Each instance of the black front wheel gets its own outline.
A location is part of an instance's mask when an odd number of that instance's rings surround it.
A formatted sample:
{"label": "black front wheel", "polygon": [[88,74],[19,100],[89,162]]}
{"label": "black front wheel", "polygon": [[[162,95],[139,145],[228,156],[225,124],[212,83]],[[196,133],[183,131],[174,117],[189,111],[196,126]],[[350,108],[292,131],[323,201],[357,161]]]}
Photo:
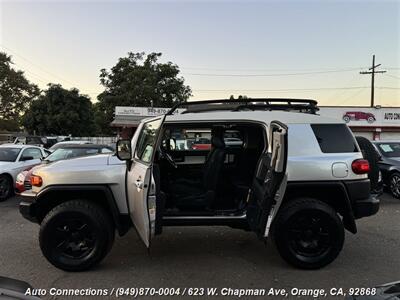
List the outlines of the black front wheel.
{"label": "black front wheel", "polygon": [[11,178],[7,175],[0,175],[0,202],[4,201],[13,195],[13,183]]}
{"label": "black front wheel", "polygon": [[391,175],[389,179],[389,188],[391,193],[395,198],[400,199],[400,173],[395,173]]}
{"label": "black front wheel", "polygon": [[82,271],[88,269],[101,261],[111,248],[113,243],[115,230],[112,222],[109,216],[103,208],[88,201],[82,200],[71,200],[57,206],[48,213],[41,224],[39,239],[41,249],[43,254],[51,264],[59,268],[68,271]]}
{"label": "black front wheel", "polygon": [[279,252],[283,259],[295,266],[304,269],[319,269],[329,264],[339,255],[344,243],[344,228],[342,222],[333,208],[323,202],[313,199],[303,198],[291,201],[281,208],[276,220],[274,227],[274,235],[276,244]]}

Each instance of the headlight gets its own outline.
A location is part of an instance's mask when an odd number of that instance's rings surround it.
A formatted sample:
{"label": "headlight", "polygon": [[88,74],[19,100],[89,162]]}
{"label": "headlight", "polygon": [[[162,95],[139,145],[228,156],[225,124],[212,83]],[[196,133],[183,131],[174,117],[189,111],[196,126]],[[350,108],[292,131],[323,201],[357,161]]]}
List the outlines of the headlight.
{"label": "headlight", "polygon": [[36,175],[32,175],[30,179],[30,181],[32,186],[41,187],[42,185],[42,178],[40,176]]}
{"label": "headlight", "polygon": [[25,179],[25,175],[21,173],[19,173],[16,178],[16,181],[19,183],[23,183]]}

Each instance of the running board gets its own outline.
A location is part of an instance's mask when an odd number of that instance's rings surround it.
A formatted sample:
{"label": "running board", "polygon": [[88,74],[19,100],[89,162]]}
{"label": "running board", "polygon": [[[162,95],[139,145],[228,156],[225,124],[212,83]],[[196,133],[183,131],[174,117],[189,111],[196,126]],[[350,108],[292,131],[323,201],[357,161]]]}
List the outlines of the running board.
{"label": "running board", "polygon": [[163,226],[203,226],[207,225],[224,226],[238,227],[243,228],[241,227],[247,228],[248,226],[246,217],[246,213],[242,215],[234,216],[163,216]]}

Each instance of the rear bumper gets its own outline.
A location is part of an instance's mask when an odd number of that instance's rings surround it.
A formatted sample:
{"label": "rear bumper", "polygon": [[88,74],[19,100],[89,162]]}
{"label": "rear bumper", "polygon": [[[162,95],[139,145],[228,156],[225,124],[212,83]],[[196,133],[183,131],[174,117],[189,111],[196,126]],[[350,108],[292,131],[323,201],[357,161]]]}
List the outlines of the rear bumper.
{"label": "rear bumper", "polygon": [[377,213],[379,211],[380,201],[376,196],[372,195],[367,199],[359,200],[355,201],[354,208],[354,215],[356,219],[373,215]]}
{"label": "rear bumper", "polygon": [[370,187],[370,183],[369,179],[362,179],[364,180],[345,181],[344,183],[346,187],[350,201],[352,205],[354,217],[357,219],[373,215],[377,213],[379,209],[380,202],[378,198],[379,193],[371,193]]}
{"label": "rear bumper", "polygon": [[38,223],[38,221],[36,217],[36,204],[35,202],[36,198],[36,194],[31,192],[32,191],[28,191],[21,193],[21,196],[22,200],[19,205],[19,210],[22,216],[26,219],[32,222],[37,223]]}

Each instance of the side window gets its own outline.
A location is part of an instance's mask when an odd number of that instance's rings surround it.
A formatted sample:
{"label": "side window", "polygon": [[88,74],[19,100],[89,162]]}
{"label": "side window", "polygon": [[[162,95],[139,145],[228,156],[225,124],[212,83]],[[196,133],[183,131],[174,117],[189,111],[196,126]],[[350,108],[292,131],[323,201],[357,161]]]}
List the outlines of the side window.
{"label": "side window", "polygon": [[211,128],[171,128],[166,131],[163,141],[163,146],[172,151],[206,151],[210,150],[211,146]]}
{"label": "side window", "polygon": [[224,140],[226,148],[242,148],[244,144],[243,137],[241,132],[237,130],[226,130],[224,133]]}
{"label": "side window", "polygon": [[[171,128],[166,131],[163,141],[163,146],[171,151],[209,151],[212,146],[211,137],[212,139],[212,132],[211,128]],[[224,131],[224,140],[226,148],[242,148],[244,143],[243,138],[239,130],[231,130],[229,129]]]}
{"label": "side window", "polygon": [[319,144],[321,151],[325,153],[340,153],[359,152],[354,138],[349,128],[344,124],[312,124],[311,126],[314,133]]}
{"label": "side window", "polygon": [[135,155],[136,158],[146,163],[150,162],[153,154],[157,136],[157,134],[161,124],[161,118],[156,120],[152,121],[145,124],[142,129],[139,136],[136,148]]}
{"label": "side window", "polygon": [[25,149],[21,157],[33,157],[33,159],[40,159],[42,158],[42,154],[40,149],[34,148],[27,148],[29,149]]}

